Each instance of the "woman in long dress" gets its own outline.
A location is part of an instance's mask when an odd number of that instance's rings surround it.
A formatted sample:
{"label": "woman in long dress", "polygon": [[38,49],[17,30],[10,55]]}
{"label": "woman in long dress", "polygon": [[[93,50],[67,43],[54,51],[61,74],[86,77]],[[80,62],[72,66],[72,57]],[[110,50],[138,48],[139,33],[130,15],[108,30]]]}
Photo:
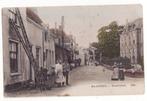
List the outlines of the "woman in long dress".
{"label": "woman in long dress", "polygon": [[58,62],[55,67],[56,78],[56,82],[59,87],[63,86],[65,82],[65,79],[63,75],[63,68],[62,64]]}
{"label": "woman in long dress", "polygon": [[111,79],[112,80],[118,80],[119,78],[119,69],[116,62],[115,62],[113,66],[113,73]]}

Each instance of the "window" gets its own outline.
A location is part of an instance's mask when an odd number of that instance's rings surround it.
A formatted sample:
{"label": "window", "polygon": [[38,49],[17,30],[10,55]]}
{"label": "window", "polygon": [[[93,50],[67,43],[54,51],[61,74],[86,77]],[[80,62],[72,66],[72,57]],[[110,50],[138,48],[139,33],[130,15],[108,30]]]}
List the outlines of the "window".
{"label": "window", "polygon": [[37,47],[36,50],[36,59],[38,67],[39,65],[39,56],[40,58],[39,53],[40,48]]}
{"label": "window", "polygon": [[56,38],[58,39],[57,44],[60,45],[61,45],[61,38]]}
{"label": "window", "polygon": [[141,29],[139,28],[137,28],[137,34],[141,34]]}
{"label": "window", "polygon": [[51,56],[51,50],[49,50],[49,63],[50,65],[52,60],[50,59],[52,59]]}
{"label": "window", "polygon": [[46,60],[48,57],[48,49],[46,49]]}
{"label": "window", "polygon": [[54,64],[54,51],[52,51],[52,61],[53,59],[52,64]]}
{"label": "window", "polygon": [[48,33],[49,32],[45,31],[45,41],[47,41],[48,37]]}
{"label": "window", "polygon": [[47,53],[43,52],[43,61],[47,60],[46,59],[46,54]]}
{"label": "window", "polygon": [[131,25],[128,26],[128,31],[132,30],[131,29]]}
{"label": "window", "polygon": [[51,62],[51,66],[53,63],[53,51],[51,51],[51,57],[52,61]]}
{"label": "window", "polygon": [[141,28],[137,28],[137,42],[139,43],[141,40]]}
{"label": "window", "polygon": [[135,24],[133,24],[133,30],[135,28]]}
{"label": "window", "polygon": [[18,71],[18,43],[16,42],[10,41],[10,47],[9,45],[10,51],[9,50],[10,54],[10,72],[13,73],[17,73]]}
{"label": "window", "polygon": [[132,58],[134,64],[135,62],[135,56],[133,54]]}
{"label": "window", "polygon": [[46,59],[46,66],[48,66],[48,49],[46,49],[46,57],[45,55]]}
{"label": "window", "polygon": [[133,44],[135,44],[135,40],[133,40]]}

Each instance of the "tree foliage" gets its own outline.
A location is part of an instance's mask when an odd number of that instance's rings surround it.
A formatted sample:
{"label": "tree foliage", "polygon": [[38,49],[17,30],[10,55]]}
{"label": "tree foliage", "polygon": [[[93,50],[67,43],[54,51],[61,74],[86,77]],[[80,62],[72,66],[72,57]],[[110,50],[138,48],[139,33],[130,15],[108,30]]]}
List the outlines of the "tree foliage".
{"label": "tree foliage", "polygon": [[120,54],[120,46],[119,35],[119,31],[122,27],[123,26],[119,26],[116,21],[111,22],[108,26],[104,26],[102,27],[98,30],[98,34],[97,36],[99,41],[98,43],[98,47],[101,52],[102,52],[103,56],[111,58],[118,57]]}

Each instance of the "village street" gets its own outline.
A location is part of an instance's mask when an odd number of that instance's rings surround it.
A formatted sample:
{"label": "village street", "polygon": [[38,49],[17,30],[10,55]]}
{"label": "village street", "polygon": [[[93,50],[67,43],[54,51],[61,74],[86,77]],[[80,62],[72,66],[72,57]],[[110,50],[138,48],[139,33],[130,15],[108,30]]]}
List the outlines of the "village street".
{"label": "village street", "polygon": [[133,78],[125,77],[125,80],[123,81],[111,81],[111,79],[112,71],[105,69],[105,71],[103,71],[104,67],[102,66],[82,66],[74,69],[70,72],[70,78],[69,76],[70,81],[70,85],[68,86],[63,87],[59,88],[52,88],[52,90],[46,90],[41,92],[40,90],[27,90],[8,93],[5,93],[5,96],[14,96],[12,97],[19,96],[23,97],[32,96],[74,96],[79,95],[77,96],[90,95],[103,95],[122,94],[133,94],[137,93],[139,94],[143,92],[144,84],[143,78]]}
{"label": "village street", "polygon": [[[82,96],[115,95],[144,94],[144,65],[143,42],[143,28],[142,7],[139,5],[129,5],[131,6],[121,5],[121,7],[115,6],[110,6],[96,7],[88,6],[82,7],[78,6],[68,7],[36,7],[4,8],[2,11],[3,47],[3,62],[4,92],[4,96],[11,97],[58,96]],[[64,75],[66,78],[69,71],[69,85],[64,85],[65,80]],[[132,11],[128,10],[132,7]],[[139,10],[141,13],[137,14]],[[116,13],[113,12],[117,9]]]}

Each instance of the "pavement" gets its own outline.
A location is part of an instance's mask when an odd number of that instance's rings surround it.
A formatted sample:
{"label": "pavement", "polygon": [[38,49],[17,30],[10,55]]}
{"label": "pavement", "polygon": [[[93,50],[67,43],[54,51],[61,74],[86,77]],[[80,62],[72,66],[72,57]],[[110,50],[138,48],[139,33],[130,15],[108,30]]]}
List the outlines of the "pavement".
{"label": "pavement", "polygon": [[69,75],[69,81],[70,85],[58,88],[52,88],[52,90],[46,90],[41,92],[39,89],[31,90],[24,90],[11,93],[6,93],[3,95],[10,97],[24,97],[43,96],[89,96],[108,95],[122,95],[143,94],[144,92],[144,78],[135,78],[125,77],[125,80],[123,81],[112,81],[111,79],[112,71],[107,69],[103,66],[80,66],[82,67],[78,67],[72,70]]}

